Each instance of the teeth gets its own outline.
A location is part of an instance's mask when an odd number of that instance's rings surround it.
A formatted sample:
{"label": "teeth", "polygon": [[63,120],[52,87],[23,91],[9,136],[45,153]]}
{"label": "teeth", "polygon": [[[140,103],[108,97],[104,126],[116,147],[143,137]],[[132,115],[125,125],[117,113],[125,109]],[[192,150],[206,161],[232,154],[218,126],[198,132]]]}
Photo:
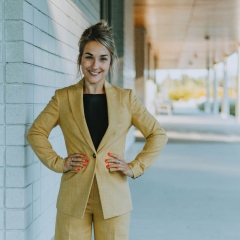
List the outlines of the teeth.
{"label": "teeth", "polygon": [[98,75],[98,72],[96,72],[90,71],[90,73],[94,75]]}

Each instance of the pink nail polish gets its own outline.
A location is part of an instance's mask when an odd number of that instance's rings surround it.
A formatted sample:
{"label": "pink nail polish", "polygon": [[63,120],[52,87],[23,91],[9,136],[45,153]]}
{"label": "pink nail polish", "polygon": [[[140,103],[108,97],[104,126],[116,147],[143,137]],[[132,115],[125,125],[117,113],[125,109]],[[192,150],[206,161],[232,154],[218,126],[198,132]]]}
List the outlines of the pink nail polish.
{"label": "pink nail polish", "polygon": [[112,154],[110,153],[112,152],[108,152],[108,155]]}
{"label": "pink nail polish", "polygon": [[86,164],[82,164],[83,167],[84,165],[84,167],[88,165]]}
{"label": "pink nail polish", "polygon": [[108,162],[108,159],[105,159],[105,162]]}
{"label": "pink nail polish", "polygon": [[83,161],[88,162],[90,161],[86,159]]}
{"label": "pink nail polish", "polygon": [[78,171],[79,171],[82,169],[80,168],[75,169]]}

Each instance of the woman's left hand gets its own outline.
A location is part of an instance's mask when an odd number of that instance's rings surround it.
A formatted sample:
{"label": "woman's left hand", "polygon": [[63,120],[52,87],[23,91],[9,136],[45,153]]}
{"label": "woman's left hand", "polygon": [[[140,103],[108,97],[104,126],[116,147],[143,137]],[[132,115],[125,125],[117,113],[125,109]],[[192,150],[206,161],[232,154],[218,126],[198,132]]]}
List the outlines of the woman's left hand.
{"label": "woman's left hand", "polygon": [[111,163],[112,164],[107,164],[107,168],[115,168],[115,171],[122,171],[126,176],[133,177],[133,173],[131,169],[124,159],[122,159],[116,154],[112,153],[108,153],[109,156],[113,158],[109,158],[105,159],[106,164],[107,163]]}

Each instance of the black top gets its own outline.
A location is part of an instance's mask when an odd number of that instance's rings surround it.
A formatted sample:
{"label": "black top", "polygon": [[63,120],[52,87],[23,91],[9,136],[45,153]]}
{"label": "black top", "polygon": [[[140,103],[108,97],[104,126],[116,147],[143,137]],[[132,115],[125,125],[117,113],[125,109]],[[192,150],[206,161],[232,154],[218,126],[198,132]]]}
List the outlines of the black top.
{"label": "black top", "polygon": [[83,96],[84,108],[85,117],[89,132],[92,139],[92,141],[96,150],[97,150],[98,147],[108,127],[108,114],[107,103],[106,94],[84,94]]}

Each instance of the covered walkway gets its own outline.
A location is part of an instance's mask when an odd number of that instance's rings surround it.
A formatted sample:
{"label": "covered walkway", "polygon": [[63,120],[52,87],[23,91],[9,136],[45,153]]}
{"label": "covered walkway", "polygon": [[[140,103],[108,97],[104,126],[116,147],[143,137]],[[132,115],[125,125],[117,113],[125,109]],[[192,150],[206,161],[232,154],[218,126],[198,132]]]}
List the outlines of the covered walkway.
{"label": "covered walkway", "polygon": [[[130,185],[133,199],[134,209],[132,213],[132,222],[130,235],[130,239],[147,240],[235,240],[240,239],[240,187],[239,183],[240,179],[240,164],[239,160],[240,152],[239,144],[240,140],[239,136],[240,128],[235,122],[234,118],[226,120],[201,113],[193,109],[176,108],[174,116],[158,116],[159,121],[167,131],[169,137],[169,141],[158,159],[153,166],[141,177],[134,181],[130,181]],[[141,139],[139,133],[135,132],[139,139],[129,151],[126,157],[130,160],[140,151],[144,143]]]}

